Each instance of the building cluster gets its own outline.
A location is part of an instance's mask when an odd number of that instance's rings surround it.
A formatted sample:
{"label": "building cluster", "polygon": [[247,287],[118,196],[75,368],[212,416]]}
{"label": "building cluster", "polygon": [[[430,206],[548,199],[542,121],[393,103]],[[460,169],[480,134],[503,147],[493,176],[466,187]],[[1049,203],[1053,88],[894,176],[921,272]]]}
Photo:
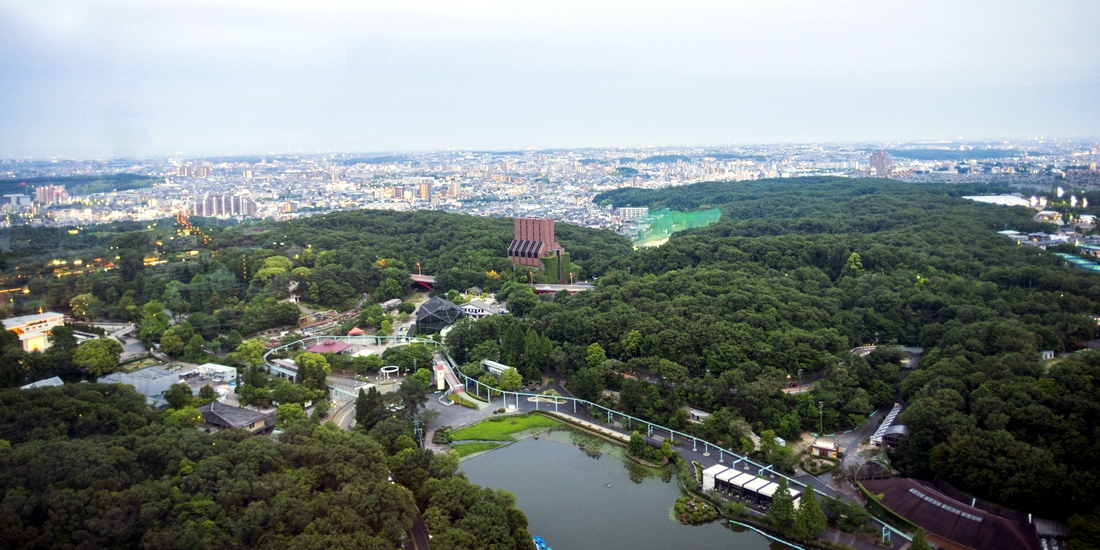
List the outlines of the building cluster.
{"label": "building cluster", "polygon": [[257,210],[256,203],[247,196],[223,194],[209,194],[205,198],[188,203],[187,214],[191,216],[212,217],[234,216],[241,217],[255,217]]}
{"label": "building cluster", "polygon": [[0,179],[36,178],[128,173],[156,177],[163,182],[148,188],[73,196],[58,184],[3,196],[3,210],[14,215],[9,223],[76,225],[123,220],[148,220],[171,217],[183,211],[194,216],[285,219],[341,210],[368,209],[412,210],[431,209],[498,217],[543,218],[589,227],[621,229],[626,221],[645,215],[632,207],[618,211],[591,201],[599,192],[626,187],[657,188],[706,181],[731,181],[818,176],[909,178],[918,181],[997,181],[1009,184],[1073,179],[1100,182],[1100,142],[1027,140],[1008,143],[795,144],[760,146],[498,151],[441,151],[399,154],[333,154],[102,160],[0,160]]}

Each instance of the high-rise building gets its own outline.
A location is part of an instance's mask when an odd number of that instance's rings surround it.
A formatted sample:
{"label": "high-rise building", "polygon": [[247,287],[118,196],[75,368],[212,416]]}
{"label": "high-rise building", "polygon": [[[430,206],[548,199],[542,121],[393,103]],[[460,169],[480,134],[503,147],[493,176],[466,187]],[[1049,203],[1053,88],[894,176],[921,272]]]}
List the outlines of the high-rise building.
{"label": "high-rise building", "polygon": [[243,173],[243,178],[246,179],[251,179],[253,176],[253,171],[251,170],[244,170]]}
{"label": "high-rise building", "polygon": [[869,164],[878,176],[882,177],[889,176],[893,167],[893,163],[886,151],[882,150],[878,151],[875,151],[870,155]]}
{"label": "high-rise building", "polygon": [[426,181],[421,181],[419,189],[419,198],[425,200],[430,200],[432,196],[432,182],[424,180]]}
{"label": "high-rise building", "polygon": [[238,195],[229,195],[209,194],[204,199],[192,201],[188,206],[190,215],[206,217],[229,216],[243,216],[250,217],[255,216],[257,209],[255,202],[250,197]]}
{"label": "high-rise building", "polygon": [[649,211],[648,207],[623,207],[619,209],[620,213],[624,220],[627,219],[632,219],[644,217],[648,215]]}
{"label": "high-rise building", "polygon": [[69,195],[63,186],[46,185],[35,188],[35,201],[41,204],[54,204],[67,203],[69,199]]}
{"label": "high-rise building", "polygon": [[554,238],[554,219],[524,218],[514,218],[514,238],[508,249],[508,255],[511,260],[521,265],[540,268],[545,265],[557,281],[565,281],[570,279],[570,266],[569,255]]}
{"label": "high-rise building", "polygon": [[194,169],[194,173],[195,177],[201,178],[205,178],[210,177],[211,171],[210,167],[206,166],[199,166]]}
{"label": "high-rise building", "polygon": [[191,167],[186,164],[179,166],[178,172],[179,176],[183,177],[187,177],[191,176]]}
{"label": "high-rise building", "polygon": [[536,194],[540,195],[544,193],[544,181],[540,179],[536,181]]}
{"label": "high-rise building", "polygon": [[542,266],[538,258],[550,255],[551,251],[561,248],[560,244],[555,240],[553,219],[524,218],[514,218],[514,239],[510,245],[508,251],[509,258],[519,264],[535,267]]}
{"label": "high-rise building", "polygon": [[457,180],[453,180],[450,185],[450,197],[458,198],[460,194],[460,184]]}

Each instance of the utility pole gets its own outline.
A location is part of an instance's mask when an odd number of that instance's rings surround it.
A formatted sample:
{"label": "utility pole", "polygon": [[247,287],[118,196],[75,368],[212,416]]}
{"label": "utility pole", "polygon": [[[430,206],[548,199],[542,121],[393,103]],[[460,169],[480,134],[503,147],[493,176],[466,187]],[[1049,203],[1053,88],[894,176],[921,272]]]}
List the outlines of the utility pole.
{"label": "utility pole", "polygon": [[803,390],[802,385],[802,374],[803,370],[802,368],[798,368],[797,370],[797,374],[799,378],[799,392],[800,394]]}
{"label": "utility pole", "polygon": [[823,401],[818,401],[819,409],[819,432],[823,435],[824,430],[823,429]]}

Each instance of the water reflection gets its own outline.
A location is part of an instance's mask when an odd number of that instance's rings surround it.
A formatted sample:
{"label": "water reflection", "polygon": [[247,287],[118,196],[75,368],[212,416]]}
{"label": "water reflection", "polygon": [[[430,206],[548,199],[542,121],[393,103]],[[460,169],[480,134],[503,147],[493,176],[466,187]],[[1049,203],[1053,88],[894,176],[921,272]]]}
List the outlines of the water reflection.
{"label": "water reflection", "polygon": [[560,428],[463,461],[460,468],[472,482],[489,487],[506,489],[517,497],[517,503],[527,516],[531,534],[544,537],[556,550],[599,548],[603,550],[630,550],[665,548],[764,550],[770,546],[768,539],[722,521],[698,526],[685,526],[669,519],[669,506],[681,495],[674,468],[649,468],[625,458],[623,448],[594,435],[570,428]]}

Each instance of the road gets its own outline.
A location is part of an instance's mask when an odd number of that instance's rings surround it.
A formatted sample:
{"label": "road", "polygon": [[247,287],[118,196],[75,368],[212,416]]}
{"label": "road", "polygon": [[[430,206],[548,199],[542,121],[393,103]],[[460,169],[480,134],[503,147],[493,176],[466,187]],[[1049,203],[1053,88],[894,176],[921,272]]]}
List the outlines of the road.
{"label": "road", "polygon": [[352,428],[355,418],[355,405],[354,400],[345,404],[332,413],[332,419],[337,425],[339,427],[344,430],[349,430]]}

